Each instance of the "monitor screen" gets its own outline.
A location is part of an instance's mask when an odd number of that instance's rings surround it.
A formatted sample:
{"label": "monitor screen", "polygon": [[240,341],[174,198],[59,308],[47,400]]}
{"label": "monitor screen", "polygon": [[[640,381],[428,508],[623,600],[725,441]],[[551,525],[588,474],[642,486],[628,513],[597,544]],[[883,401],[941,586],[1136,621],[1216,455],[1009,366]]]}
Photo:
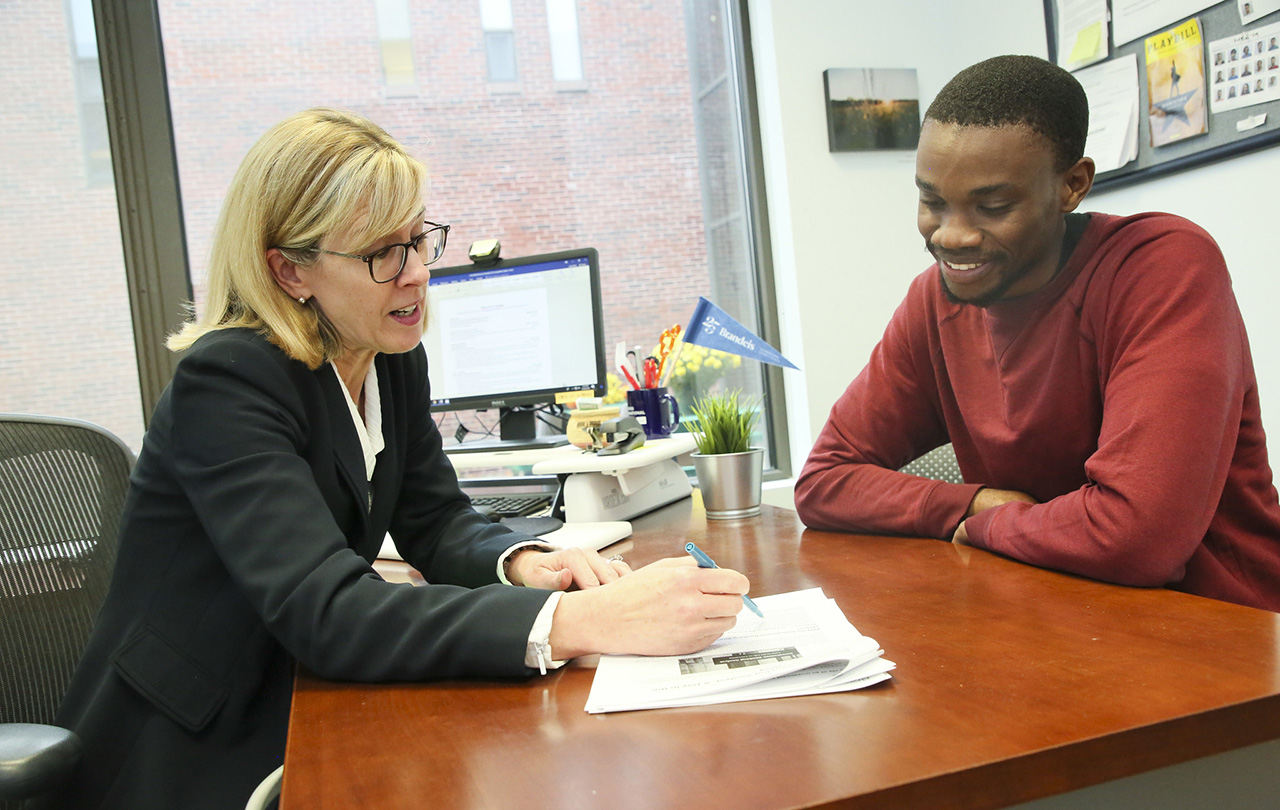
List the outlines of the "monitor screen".
{"label": "monitor screen", "polygon": [[558,393],[580,392],[582,396],[604,395],[607,385],[598,258],[596,249],[584,249],[433,270],[429,285],[429,321],[424,341],[428,357],[433,411],[503,408],[502,439],[533,439],[534,418],[514,418],[515,407],[555,403]]}

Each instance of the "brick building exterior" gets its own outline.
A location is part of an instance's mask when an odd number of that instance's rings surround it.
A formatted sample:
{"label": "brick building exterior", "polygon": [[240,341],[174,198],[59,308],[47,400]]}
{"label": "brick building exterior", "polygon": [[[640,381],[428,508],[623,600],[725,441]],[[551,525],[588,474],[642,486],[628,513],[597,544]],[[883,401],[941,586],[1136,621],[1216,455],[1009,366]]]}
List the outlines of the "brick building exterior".
{"label": "brick building exterior", "polygon": [[142,438],[142,415],[114,188],[96,173],[87,150],[102,146],[101,90],[80,92],[77,77],[80,64],[66,5],[59,0],[17,0],[0,4],[0,109],[3,113],[3,136],[0,140],[0,241],[5,253],[0,268],[0,410],[76,417],[105,425],[137,450]]}
{"label": "brick building exterior", "polygon": [[[497,237],[507,257],[592,245],[600,251],[608,342],[653,344],[662,328],[686,320],[697,297],[712,290],[709,250],[738,263],[744,251],[726,238],[704,226],[704,181],[698,148],[725,138],[698,115],[694,86],[724,66],[691,64],[686,22],[711,3],[677,0],[578,0],[577,15],[583,79],[571,82],[554,81],[545,0],[512,0],[516,81],[490,83],[478,2],[407,0],[414,85],[387,87],[375,4],[318,0],[296,8],[241,0],[213,3],[159,1],[190,263],[199,301],[210,238],[225,189],[245,151],[267,127],[296,110],[319,104],[349,108],[380,123],[432,169],[426,216],[454,226],[443,264],[463,264],[471,241]],[[138,448],[142,429],[114,195],[111,185],[94,184],[84,156],[86,106],[77,102],[76,49],[64,0],[15,0],[4,5],[0,37],[6,136],[0,146],[5,193],[0,200],[0,234],[10,251],[0,275],[0,408],[69,414],[104,424]],[[692,38],[722,61],[714,30]],[[721,304],[734,311],[742,293],[731,283]],[[723,216],[715,197],[708,197],[709,216]]]}
{"label": "brick building exterior", "polygon": [[189,4],[164,0],[161,10],[192,275],[199,284],[218,205],[240,158],[262,131],[289,113],[317,103],[349,108],[378,122],[432,169],[427,203],[428,218],[453,225],[444,264],[465,263],[468,244],[479,239],[499,238],[504,256],[518,256],[582,246],[595,246],[600,252],[609,341],[654,342],[662,328],[688,317],[697,293],[709,287],[683,6],[680,0],[579,2],[578,14],[584,81],[559,85],[553,80],[544,0],[515,0],[513,8],[517,82],[489,83],[477,3],[409,3],[416,90],[386,88],[374,9],[332,0],[310,3],[298,14],[263,17],[260,3]]}

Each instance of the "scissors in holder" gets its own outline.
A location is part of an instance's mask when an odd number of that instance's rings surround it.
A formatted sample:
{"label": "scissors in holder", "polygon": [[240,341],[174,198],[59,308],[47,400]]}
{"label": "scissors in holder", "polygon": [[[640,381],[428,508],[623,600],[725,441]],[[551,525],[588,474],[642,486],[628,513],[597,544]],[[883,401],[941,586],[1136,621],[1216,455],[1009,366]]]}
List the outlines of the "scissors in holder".
{"label": "scissors in holder", "polygon": [[619,342],[616,347],[615,354],[615,363],[618,369],[632,389],[640,389],[640,384],[635,369],[633,361],[628,359],[626,350],[623,343]]}

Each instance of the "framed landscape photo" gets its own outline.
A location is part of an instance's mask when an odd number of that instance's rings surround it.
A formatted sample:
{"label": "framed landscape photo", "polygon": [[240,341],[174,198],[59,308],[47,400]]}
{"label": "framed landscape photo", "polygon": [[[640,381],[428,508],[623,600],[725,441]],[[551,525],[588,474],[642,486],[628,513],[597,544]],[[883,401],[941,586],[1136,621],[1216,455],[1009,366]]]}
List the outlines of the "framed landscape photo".
{"label": "framed landscape photo", "polygon": [[918,87],[915,69],[856,68],[832,68],[823,72],[828,128],[829,151],[911,150],[916,148],[921,127]]}

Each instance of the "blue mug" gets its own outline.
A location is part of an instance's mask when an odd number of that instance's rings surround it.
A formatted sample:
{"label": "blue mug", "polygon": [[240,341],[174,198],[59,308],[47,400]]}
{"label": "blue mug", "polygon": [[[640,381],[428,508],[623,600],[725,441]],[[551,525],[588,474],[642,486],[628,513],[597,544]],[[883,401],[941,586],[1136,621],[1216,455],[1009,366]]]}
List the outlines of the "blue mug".
{"label": "blue mug", "polygon": [[667,387],[658,388],[634,389],[627,391],[628,414],[636,419],[644,429],[646,438],[653,439],[664,438],[672,434],[679,425],[680,415],[678,403]]}

